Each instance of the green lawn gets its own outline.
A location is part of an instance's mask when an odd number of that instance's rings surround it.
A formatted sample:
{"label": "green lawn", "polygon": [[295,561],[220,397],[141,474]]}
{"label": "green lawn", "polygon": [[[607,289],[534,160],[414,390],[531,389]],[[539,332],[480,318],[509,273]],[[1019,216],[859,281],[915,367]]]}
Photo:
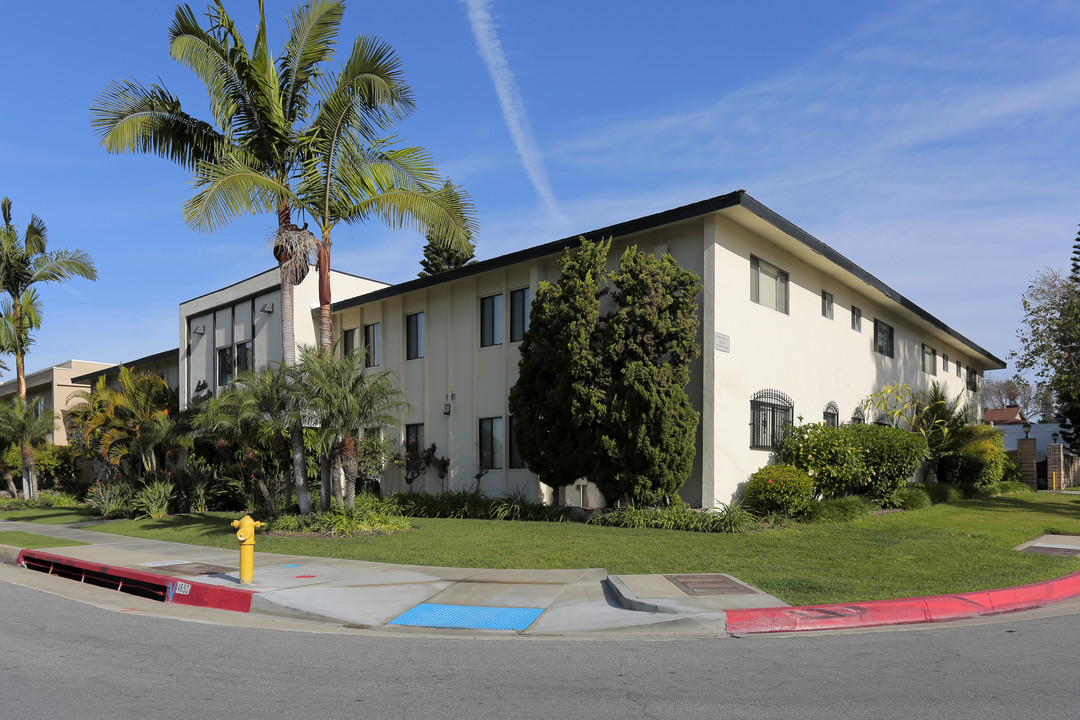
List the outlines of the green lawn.
{"label": "green lawn", "polygon": [[[737,535],[706,535],[687,532],[596,527],[575,523],[532,523],[412,518],[414,530],[396,535],[347,539],[292,538],[257,536],[257,551],[345,558],[392,563],[465,567],[518,568],[549,568],[602,567],[615,574],[727,572],[793,604],[836,602],[959,592],[1008,586],[1052,578],[1080,569],[1080,559],[1015,553],[1011,548],[1044,533],[1080,535],[1080,496],[1040,494],[965,501],[912,512],[876,516],[850,523],[811,525]],[[236,548],[235,532],[229,525],[236,513],[204,513],[156,520],[120,521],[91,528],[97,531],[224,548]]]}
{"label": "green lawn", "polygon": [[99,513],[88,506],[81,505],[72,507],[33,509],[11,510],[0,511],[0,520],[30,522],[54,525],[67,524],[101,519]]}
{"label": "green lawn", "polygon": [[0,531],[0,544],[15,547],[27,549],[39,549],[55,547],[71,547],[88,544],[83,542],[69,540],[19,531]]}

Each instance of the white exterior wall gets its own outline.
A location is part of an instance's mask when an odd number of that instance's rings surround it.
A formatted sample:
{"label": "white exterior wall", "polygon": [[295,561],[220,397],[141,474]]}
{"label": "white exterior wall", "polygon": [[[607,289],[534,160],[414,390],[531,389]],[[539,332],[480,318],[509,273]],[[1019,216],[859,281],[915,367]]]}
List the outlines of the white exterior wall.
{"label": "white exterior wall", "polygon": [[[614,239],[607,266],[614,270],[624,249],[633,243],[646,252],[669,252],[682,266],[700,275],[703,283],[700,309],[702,356],[693,362],[687,392],[701,416],[694,469],[681,494],[693,506],[709,506],[735,499],[751,473],[772,460],[771,450],[751,449],[750,402],[756,391],[775,388],[793,400],[795,422],[820,422],[827,403],[836,402],[843,423],[871,392],[900,381],[920,390],[938,379],[952,396],[964,391],[967,366],[981,371],[997,366],[983,353],[907,309],[874,286],[743,207],[736,207]],[[478,466],[479,418],[502,417],[504,437],[509,431],[507,396],[517,377],[518,343],[509,343],[510,291],[528,286],[533,300],[540,281],[558,279],[558,253],[373,300],[335,312],[336,333],[355,327],[362,343],[364,324],[381,323],[381,370],[389,370],[413,409],[392,432],[400,446],[408,423],[424,423],[424,445],[435,443],[439,455],[451,458],[450,476],[440,483],[433,470],[418,478],[413,489],[435,491],[473,487]],[[750,301],[750,259],[751,254],[789,273],[788,314]],[[534,497],[551,498],[527,469],[508,469],[508,448],[504,440],[502,468],[487,471],[480,487],[491,496],[521,489]],[[499,293],[503,301],[503,344],[480,348],[480,298]],[[425,358],[405,361],[405,315],[420,311],[425,313]],[[874,352],[874,318],[894,328],[894,358]],[[935,377],[921,371],[923,342],[937,350]],[[833,320],[821,316],[821,290],[834,294]],[[385,476],[387,491],[407,490],[396,468]],[[851,330],[851,305],[862,309],[862,331]],[[585,491],[585,505],[599,505],[603,500],[592,486]],[[567,487],[561,500],[577,505],[580,490]],[[963,362],[963,378],[955,377],[955,361]],[[942,370],[942,353],[949,354],[949,372]],[[445,402],[451,403],[451,415],[442,414]],[[876,414],[868,410],[866,422],[873,422]]]}

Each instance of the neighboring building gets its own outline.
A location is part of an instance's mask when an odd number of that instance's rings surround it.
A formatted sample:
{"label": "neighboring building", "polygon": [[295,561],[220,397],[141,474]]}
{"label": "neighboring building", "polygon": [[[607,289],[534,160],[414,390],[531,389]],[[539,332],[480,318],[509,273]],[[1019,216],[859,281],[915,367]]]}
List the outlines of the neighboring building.
{"label": "neighboring building", "polygon": [[179,349],[175,348],[119,364],[106,367],[74,378],[75,382],[86,384],[92,388],[103,375],[107,378],[107,384],[115,390],[120,390],[118,380],[121,366],[125,367],[132,372],[142,374],[155,374],[165,380],[169,387],[175,389],[179,387]]}
{"label": "neighboring building", "polygon": [[[792,422],[876,421],[858,409],[870,393],[896,381],[921,389],[937,379],[950,394],[979,400],[983,371],[1005,368],[1004,363],[818,240],[740,191],[587,233],[588,239],[614,238],[608,264],[612,269],[627,246],[671,256],[702,278],[704,289],[699,301],[703,355],[693,363],[687,392],[701,416],[694,469],[681,494],[694,507],[732,501],[752,472],[769,462],[781,427]],[[551,492],[526,468],[515,450],[506,398],[517,377],[519,343],[528,324],[529,305],[541,281],[556,281],[562,253],[581,244],[576,236],[487,260],[439,275],[375,289],[333,304],[335,331],[347,352],[367,348],[372,369],[391,371],[413,409],[396,431],[398,442],[436,443],[439,454],[451,458],[450,474],[441,482],[431,470],[415,482],[418,489],[433,491],[479,486],[492,496],[517,490],[548,500]],[[566,489],[566,500],[599,505],[601,496],[591,487]],[[386,490],[406,490],[396,470]],[[197,322],[189,320],[181,332],[189,332]]]}
{"label": "neighboring building", "polygon": [[1007,406],[1003,408],[989,408],[984,411],[983,418],[984,424],[988,424],[996,426],[1007,425],[1023,425],[1027,420],[1022,410],[1019,406]]}
{"label": "neighboring building", "polygon": [[[58,365],[27,374],[26,379],[28,404],[35,405],[41,410],[51,410],[57,413],[55,429],[46,440],[52,444],[61,445],[67,444],[67,438],[64,419],[67,410],[76,402],[72,397],[75,392],[89,389],[91,385],[81,380],[80,376],[109,367],[109,363],[103,363],[73,359]],[[18,396],[18,383],[16,377],[0,385],[0,402],[8,403]]]}
{"label": "neighboring building", "polygon": [[[180,303],[178,376],[181,408],[193,399],[211,395],[230,383],[238,371],[256,369],[280,363],[284,357],[282,333],[280,271],[277,267],[219,290]],[[317,318],[312,315],[318,307],[318,273],[312,268],[304,280],[294,287],[294,325],[296,346],[317,344]],[[338,297],[350,297],[387,287],[382,283],[331,269],[330,279],[332,295]]]}

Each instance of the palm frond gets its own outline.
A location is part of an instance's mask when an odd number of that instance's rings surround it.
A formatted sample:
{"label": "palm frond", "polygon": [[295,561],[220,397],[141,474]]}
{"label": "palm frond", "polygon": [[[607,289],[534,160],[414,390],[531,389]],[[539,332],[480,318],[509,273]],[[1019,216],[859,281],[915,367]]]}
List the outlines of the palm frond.
{"label": "palm frond", "polygon": [[220,228],[230,220],[245,214],[260,212],[275,212],[282,200],[291,201],[294,197],[288,185],[264,174],[260,168],[253,167],[237,154],[229,154],[217,162],[199,164],[196,173],[195,186],[202,189],[184,204],[183,215],[189,227],[205,232]]}
{"label": "palm frond", "polygon": [[279,73],[283,90],[283,113],[292,122],[304,121],[308,109],[309,93],[313,82],[319,75],[319,65],[333,57],[337,36],[344,13],[344,4],[338,1],[326,0],[317,0],[296,7],[289,22],[291,32],[285,54],[281,57]]}

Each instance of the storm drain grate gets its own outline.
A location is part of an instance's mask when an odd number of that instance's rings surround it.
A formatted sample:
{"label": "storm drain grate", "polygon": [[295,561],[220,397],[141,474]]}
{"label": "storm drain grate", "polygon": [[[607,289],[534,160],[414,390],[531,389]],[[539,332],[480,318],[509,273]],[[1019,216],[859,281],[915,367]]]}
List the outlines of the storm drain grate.
{"label": "storm drain grate", "polygon": [[35,557],[24,554],[21,563],[28,569],[62,577],[162,602],[167,600],[169,588],[168,584],[161,584],[145,581],[107,572],[92,570],[62,561]]}
{"label": "storm drain grate", "polygon": [[388,625],[397,625],[438,628],[508,630],[525,630],[541,615],[544,609],[528,608],[504,608],[494,607],[449,605],[422,603],[389,621]]}
{"label": "storm drain grate", "polygon": [[755,594],[754,590],[743,585],[729,576],[722,574],[691,574],[687,575],[665,575],[664,577],[681,589],[688,595],[695,596],[722,595]]}

